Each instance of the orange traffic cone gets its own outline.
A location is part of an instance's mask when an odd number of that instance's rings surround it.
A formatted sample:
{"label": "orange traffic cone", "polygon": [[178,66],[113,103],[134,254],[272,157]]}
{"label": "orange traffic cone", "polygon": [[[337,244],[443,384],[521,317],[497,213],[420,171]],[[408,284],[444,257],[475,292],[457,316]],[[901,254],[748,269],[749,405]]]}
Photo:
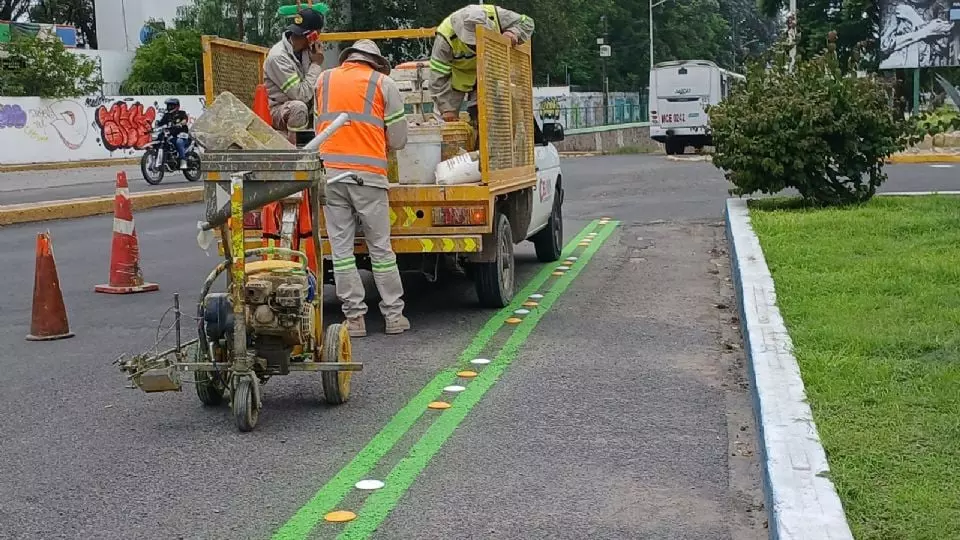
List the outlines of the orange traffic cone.
{"label": "orange traffic cone", "polygon": [[126,294],[156,291],[160,288],[157,284],[144,282],[139,264],[139,250],[134,221],[129,200],[129,191],[126,174],[119,171],[117,178],[114,208],[113,236],[110,269],[109,284],[95,286],[95,292],[114,294]]}
{"label": "orange traffic cone", "polygon": [[259,84],[256,88],[253,105],[253,112],[269,126],[272,126],[272,116],[270,112],[268,96],[265,84]]}
{"label": "orange traffic cone", "polygon": [[48,341],[75,337],[70,331],[62,293],[60,286],[49,232],[39,233],[37,239],[35,277],[30,334],[25,338],[29,341]]}

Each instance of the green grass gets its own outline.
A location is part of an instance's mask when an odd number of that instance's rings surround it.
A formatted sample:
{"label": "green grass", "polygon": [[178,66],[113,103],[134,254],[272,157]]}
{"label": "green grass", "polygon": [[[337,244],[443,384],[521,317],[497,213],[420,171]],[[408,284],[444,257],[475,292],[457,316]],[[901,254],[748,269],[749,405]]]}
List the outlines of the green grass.
{"label": "green grass", "polygon": [[779,306],[786,321],[835,482],[857,540],[929,539],[940,540],[960,538],[960,198],[945,196],[922,197],[882,197],[855,208],[812,210],[774,200],[752,203],[752,221],[775,281]]}

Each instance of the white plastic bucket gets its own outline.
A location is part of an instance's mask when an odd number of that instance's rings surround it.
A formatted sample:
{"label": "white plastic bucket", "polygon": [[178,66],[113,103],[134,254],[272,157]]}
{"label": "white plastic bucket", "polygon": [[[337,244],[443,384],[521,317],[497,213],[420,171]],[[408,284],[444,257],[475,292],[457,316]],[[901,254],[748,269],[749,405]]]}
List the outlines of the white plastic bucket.
{"label": "white plastic bucket", "polygon": [[404,149],[397,151],[397,175],[399,184],[434,184],[437,165],[441,162],[442,130],[439,125],[436,126],[411,126],[408,132],[408,140]]}
{"label": "white plastic bucket", "polygon": [[479,167],[479,152],[474,152],[470,153],[465,153],[438,164],[436,168],[436,183],[440,185],[458,185],[476,183],[481,182],[482,176]]}

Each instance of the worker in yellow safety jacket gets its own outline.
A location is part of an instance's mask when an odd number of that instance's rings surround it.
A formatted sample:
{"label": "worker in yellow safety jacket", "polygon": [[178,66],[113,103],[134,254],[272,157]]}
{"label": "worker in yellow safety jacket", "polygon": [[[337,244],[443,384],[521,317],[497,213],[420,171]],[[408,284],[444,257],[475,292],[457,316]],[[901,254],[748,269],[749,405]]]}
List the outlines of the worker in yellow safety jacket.
{"label": "worker in yellow safety jacket", "polygon": [[491,31],[495,31],[509,38],[515,46],[529,41],[534,31],[534,21],[530,17],[488,4],[474,5],[458,9],[438,25],[430,62],[430,89],[437,110],[445,121],[458,121],[460,106],[466,97],[471,119],[475,124],[477,120],[476,90],[477,78],[476,27],[482,26]]}

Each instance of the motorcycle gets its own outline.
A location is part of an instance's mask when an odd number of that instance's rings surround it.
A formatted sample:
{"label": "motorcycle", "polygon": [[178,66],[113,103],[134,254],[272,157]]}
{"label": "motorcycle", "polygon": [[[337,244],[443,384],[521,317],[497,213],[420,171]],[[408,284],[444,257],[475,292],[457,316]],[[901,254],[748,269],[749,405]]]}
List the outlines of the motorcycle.
{"label": "motorcycle", "polygon": [[186,155],[187,168],[181,172],[178,152],[174,142],[174,137],[170,136],[170,126],[161,126],[153,129],[153,141],[146,146],[146,150],[141,159],[140,168],[144,178],[150,185],[158,185],[163,180],[165,173],[182,172],[187,180],[191,182],[198,181],[201,177],[201,171],[200,154],[196,151],[197,145],[196,140],[187,133],[181,133],[176,137],[189,139]]}

